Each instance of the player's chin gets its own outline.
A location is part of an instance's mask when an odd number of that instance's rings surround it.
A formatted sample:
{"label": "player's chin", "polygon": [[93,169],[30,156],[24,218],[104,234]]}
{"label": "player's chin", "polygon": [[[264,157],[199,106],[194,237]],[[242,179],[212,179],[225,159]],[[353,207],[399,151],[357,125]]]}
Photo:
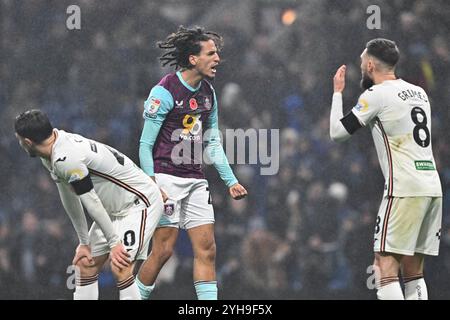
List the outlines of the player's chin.
{"label": "player's chin", "polygon": [[208,71],[205,76],[210,79],[214,79],[216,75],[216,70],[214,69],[212,69]]}

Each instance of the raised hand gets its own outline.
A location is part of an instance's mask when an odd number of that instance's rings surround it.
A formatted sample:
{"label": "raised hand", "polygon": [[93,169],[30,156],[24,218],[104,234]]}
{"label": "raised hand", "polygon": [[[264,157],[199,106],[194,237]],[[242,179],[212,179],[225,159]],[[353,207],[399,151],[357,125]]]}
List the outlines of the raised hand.
{"label": "raised hand", "polygon": [[334,91],[334,92],[338,92],[342,93],[345,87],[345,81],[346,65],[341,65],[343,66],[339,67],[333,79]]}

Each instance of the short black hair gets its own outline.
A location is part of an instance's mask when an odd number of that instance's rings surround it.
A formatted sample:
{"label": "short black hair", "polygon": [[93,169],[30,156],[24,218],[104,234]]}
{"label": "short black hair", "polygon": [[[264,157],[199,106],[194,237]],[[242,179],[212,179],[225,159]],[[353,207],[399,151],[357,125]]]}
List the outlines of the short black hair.
{"label": "short black hair", "polygon": [[34,142],[38,144],[43,142],[46,139],[52,135],[53,129],[49,119],[45,113],[40,110],[34,109],[23,112],[15,118],[14,128],[16,133],[22,137],[27,138]]}
{"label": "short black hair", "polygon": [[399,60],[400,55],[398,47],[394,41],[382,38],[377,38],[369,41],[366,45],[367,53],[372,56],[378,59],[390,67],[395,67],[395,66]]}
{"label": "short black hair", "polygon": [[201,46],[200,42],[204,41],[213,40],[219,52],[223,46],[223,38],[218,33],[211,31],[205,31],[205,29],[197,26],[191,29],[180,26],[177,31],[178,32],[170,34],[164,41],[158,41],[157,43],[158,47],[164,50],[171,50],[163,54],[163,55],[159,58],[163,66],[169,64],[169,66],[175,66],[176,69],[181,68],[189,69],[193,67],[189,61],[189,55],[198,55],[201,50]]}

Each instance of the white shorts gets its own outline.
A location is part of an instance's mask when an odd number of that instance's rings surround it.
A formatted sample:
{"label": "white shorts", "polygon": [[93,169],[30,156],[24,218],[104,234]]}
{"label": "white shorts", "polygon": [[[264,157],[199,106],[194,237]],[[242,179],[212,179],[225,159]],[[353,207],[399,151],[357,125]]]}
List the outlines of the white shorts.
{"label": "white shorts", "polygon": [[[129,252],[131,261],[139,260],[143,260],[147,259],[149,243],[152,236],[162,215],[163,203],[160,193],[158,191],[158,195],[154,195],[150,198],[151,204],[149,207],[145,207],[142,203],[134,206],[123,216],[112,216],[111,218],[114,229],[119,236],[125,248]],[[99,226],[94,222],[91,227],[89,233],[92,256],[99,256],[110,253],[110,249],[103,233]]]}
{"label": "white shorts", "polygon": [[211,224],[215,222],[213,208],[207,180],[203,179],[189,178],[183,178],[167,174],[157,173],[155,176],[158,186],[166,192],[169,199],[164,204],[164,211],[160,221],[158,227],[173,227],[185,229],[189,229],[206,224]]}
{"label": "white shorts", "polygon": [[442,212],[442,197],[407,197],[403,198],[393,197],[385,197],[382,201],[376,221],[374,241],[374,252],[386,252],[412,256],[416,253],[437,256],[439,252],[439,247],[441,230]]}

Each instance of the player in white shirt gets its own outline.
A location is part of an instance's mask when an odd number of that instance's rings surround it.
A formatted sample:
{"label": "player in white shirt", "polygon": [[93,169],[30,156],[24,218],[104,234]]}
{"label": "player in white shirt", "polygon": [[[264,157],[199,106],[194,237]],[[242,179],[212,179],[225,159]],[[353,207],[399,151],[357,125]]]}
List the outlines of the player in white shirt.
{"label": "player in white shirt", "polygon": [[[50,173],[57,186],[64,207],[78,235],[79,243],[72,263],[79,268],[80,273],[76,280],[76,288],[73,299],[98,299],[98,274],[106,260],[111,257],[111,269],[117,281],[121,299],[140,299],[139,289],[134,281],[133,268],[136,260],[146,258],[150,239],[163,212],[163,201],[159,189],[153,181],[127,157],[111,147],[84,137],[53,128],[47,116],[39,110],[29,110],[17,116],[15,122],[15,132],[21,146],[31,157],[40,157],[43,164]],[[83,208],[85,208],[94,222],[89,231]]]}
{"label": "player in white shirt", "polygon": [[[347,115],[343,116],[342,105],[342,95],[345,85],[345,65],[341,66],[334,77],[334,91],[330,119],[330,136],[335,141],[341,142],[349,138],[355,131],[364,126],[368,126],[371,130],[382,171],[385,178],[384,194],[376,222],[374,244],[376,270],[380,270],[377,292],[378,299],[428,299],[428,294],[423,275],[424,255],[438,256],[442,214],[442,190],[432,151],[431,140],[431,111],[428,97],[424,90],[395,76],[395,67],[399,59],[399,51],[395,42],[385,39],[373,39],[367,43],[366,47],[361,55],[362,87],[365,91],[360,97],[357,104]],[[403,295],[398,276],[400,269],[405,287],[405,295]]]}

